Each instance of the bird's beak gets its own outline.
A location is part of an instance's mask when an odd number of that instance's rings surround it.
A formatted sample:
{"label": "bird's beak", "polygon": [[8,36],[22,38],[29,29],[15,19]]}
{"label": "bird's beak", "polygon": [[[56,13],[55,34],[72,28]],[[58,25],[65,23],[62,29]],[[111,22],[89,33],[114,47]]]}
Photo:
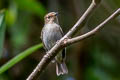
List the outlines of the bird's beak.
{"label": "bird's beak", "polygon": [[56,12],[55,16],[58,16],[58,12]]}

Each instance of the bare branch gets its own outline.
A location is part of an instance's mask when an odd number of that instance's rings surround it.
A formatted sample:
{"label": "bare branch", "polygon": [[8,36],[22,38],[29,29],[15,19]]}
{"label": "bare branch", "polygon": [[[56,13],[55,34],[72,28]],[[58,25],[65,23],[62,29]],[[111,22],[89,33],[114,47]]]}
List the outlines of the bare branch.
{"label": "bare branch", "polygon": [[66,38],[66,36],[69,37],[73,35],[75,33],[79,26],[83,26],[83,25],[86,20],[87,18],[88,20],[88,18],[91,14],[96,7],[97,9],[97,7],[101,0],[92,0],[92,2],[88,9],[86,11],[82,16],[76,23],[69,31],[65,36]]}
{"label": "bare branch", "polygon": [[72,28],[64,37],[60,39],[58,43],[48,52],[47,53],[42,59],[35,69],[34,70],[27,79],[28,80],[35,80],[36,76],[40,74],[41,74],[41,73],[47,66],[51,61],[57,54],[57,52],[58,52],[63,48],[70,44],[72,44],[79,41],[84,39],[96,33],[99,29],[103,27],[104,25],[105,24],[112,19],[117,16],[118,16],[119,12],[120,14],[120,9],[119,9],[108,18],[94,29],[91,31],[85,34],[71,39],[66,39],[71,36],[75,33],[78,28],[78,26],[82,24],[91,13],[96,7],[99,3],[101,1],[99,0],[92,0],[92,3],[91,4],[87,10],[83,15],[78,21]]}
{"label": "bare branch", "polygon": [[66,44],[72,44],[76,42],[78,42],[89,37],[93,35],[97,32],[102,28],[103,28],[104,25],[114,18],[120,14],[120,8],[117,10],[110,16],[100,24],[92,30],[80,36],[70,39],[67,40]]}

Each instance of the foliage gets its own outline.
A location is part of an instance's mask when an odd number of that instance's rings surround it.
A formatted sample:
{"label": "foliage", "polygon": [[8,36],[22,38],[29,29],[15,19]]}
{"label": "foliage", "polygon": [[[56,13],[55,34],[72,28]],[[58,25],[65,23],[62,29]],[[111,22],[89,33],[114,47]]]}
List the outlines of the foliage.
{"label": "foliage", "polygon": [[20,53],[18,53],[20,54],[16,56],[10,60],[8,61],[10,62],[8,62],[4,65],[1,67],[0,68],[0,74],[1,74],[13,66],[17,63],[19,62],[34,52],[41,48],[42,48],[42,44],[38,44],[34,46],[33,46],[30,48],[29,48],[26,50]]}
{"label": "foliage", "polygon": [[[45,53],[42,47],[42,44],[37,43],[41,43],[40,38],[40,36],[41,30],[44,24],[44,18],[43,18],[46,13],[50,11],[57,11],[60,13],[59,17],[59,21],[62,28],[65,34],[73,25],[77,20],[85,11],[89,5],[91,1],[92,0],[70,0],[72,1],[66,0],[0,0],[0,67],[0,80],[25,80],[35,67],[39,61],[40,61],[43,55],[42,53]],[[65,80],[120,80],[120,71],[119,69],[120,65],[119,61],[120,61],[119,55],[120,57],[120,34],[119,36],[120,30],[120,17],[118,17],[118,18],[105,25],[105,28],[100,31],[101,32],[95,35],[95,36],[78,43],[67,48],[67,65],[69,69],[69,74],[68,74],[64,76],[57,77],[55,73],[55,68],[54,64],[50,64],[48,67],[40,77],[41,80],[58,80],[56,79]],[[105,19],[118,8],[120,7],[120,0],[102,0],[101,4],[99,6],[93,13],[88,20],[87,24],[81,28],[80,32],[76,35],[82,34],[94,28],[94,27],[100,23]],[[31,55],[32,53],[32,56],[28,56]],[[38,45],[33,45],[36,44]]]}
{"label": "foliage", "polygon": [[3,51],[3,46],[4,42],[5,32],[6,27],[5,24],[5,10],[1,10],[3,11],[0,11],[0,58],[1,58]]}

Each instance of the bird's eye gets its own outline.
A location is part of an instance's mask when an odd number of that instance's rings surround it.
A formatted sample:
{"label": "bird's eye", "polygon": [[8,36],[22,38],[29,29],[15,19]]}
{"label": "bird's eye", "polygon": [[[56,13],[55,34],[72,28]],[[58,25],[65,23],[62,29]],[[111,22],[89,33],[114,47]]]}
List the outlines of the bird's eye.
{"label": "bird's eye", "polygon": [[52,18],[50,17],[52,16],[48,16],[48,19]]}

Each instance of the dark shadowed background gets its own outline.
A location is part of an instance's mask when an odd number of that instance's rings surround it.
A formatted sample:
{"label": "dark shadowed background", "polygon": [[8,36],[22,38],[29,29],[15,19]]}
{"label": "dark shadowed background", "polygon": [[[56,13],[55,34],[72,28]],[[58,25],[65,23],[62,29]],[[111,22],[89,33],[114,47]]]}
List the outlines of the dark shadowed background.
{"label": "dark shadowed background", "polygon": [[[5,22],[6,28],[2,30],[0,26],[0,32],[5,31],[3,42],[1,38],[0,39],[0,45],[4,44],[2,49],[1,46],[2,52],[0,52],[0,66],[2,66],[17,55],[18,55],[25,50],[37,44],[41,43],[40,37],[41,31],[44,25],[44,15],[47,13],[52,11],[59,12],[59,21],[62,28],[65,34],[70,28],[71,28],[82,15],[88,7],[90,4],[92,0],[0,0],[0,11],[4,9],[6,13]],[[96,35],[89,38],[80,42],[67,47],[67,61],[66,61],[69,71],[70,72],[66,75],[58,77],[56,76],[55,65],[56,64],[50,63],[44,72],[39,76],[38,80],[120,80],[120,16],[106,24],[104,28],[98,33]],[[37,65],[43,56],[45,52],[43,48],[39,48],[39,50],[34,51],[34,52],[25,58],[21,60],[10,68],[1,74],[0,75],[0,80],[25,80]],[[101,4],[98,7],[92,14],[88,19],[88,20],[85,26],[83,26],[75,36],[83,34],[89,31],[95,27],[99,24],[117,9],[120,7],[120,0],[102,0]]]}

